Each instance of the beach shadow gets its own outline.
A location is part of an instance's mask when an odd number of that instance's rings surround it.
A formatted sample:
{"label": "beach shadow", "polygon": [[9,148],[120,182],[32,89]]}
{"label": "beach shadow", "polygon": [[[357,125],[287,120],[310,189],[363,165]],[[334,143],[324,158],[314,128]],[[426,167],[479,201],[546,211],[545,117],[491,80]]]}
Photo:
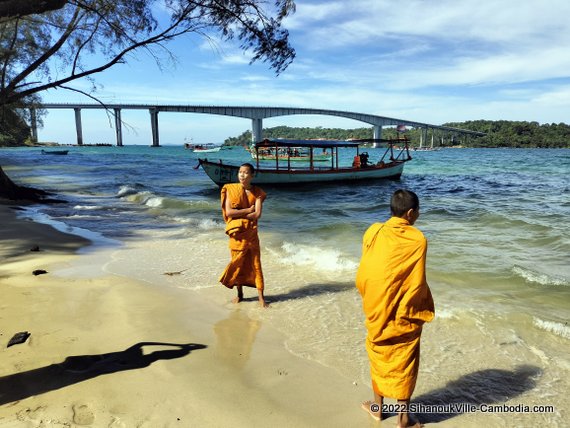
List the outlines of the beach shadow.
{"label": "beach shadow", "polygon": [[[266,300],[269,304],[274,303],[300,299],[325,294],[342,292],[354,287],[354,283],[329,283],[327,284],[308,284],[281,294],[270,294],[266,296]],[[254,297],[245,297],[242,301],[257,301],[258,299],[257,295]],[[247,291],[247,287],[244,287],[244,292]]]}
{"label": "beach shadow", "polygon": [[[159,360],[167,360],[184,357],[193,351],[206,348],[206,345],[198,344],[179,344],[155,342],[140,342],[123,351],[94,355],[69,356],[63,362],[16,374],[0,377],[0,406],[6,404],[51,391],[60,389],[73,384],[81,382],[100,376],[117,372],[144,368]],[[144,354],[143,348],[152,346],[169,347],[176,349],[161,349]]]}
{"label": "beach shadow", "polygon": [[445,387],[420,396],[411,401],[426,406],[455,406],[452,413],[415,413],[419,420],[423,423],[435,423],[447,420],[464,413],[468,409],[462,409],[463,405],[470,405],[479,406],[483,404],[487,405],[504,403],[508,400],[534,388],[536,384],[536,377],[543,373],[540,368],[528,365],[522,365],[517,367],[512,371],[507,370],[493,369],[482,370],[465,375],[454,381],[448,383]]}
{"label": "beach shadow", "polygon": [[272,295],[268,297],[269,302],[278,302],[294,300],[326,294],[343,292],[355,287],[353,283],[328,283],[326,284],[308,284],[281,294]]}

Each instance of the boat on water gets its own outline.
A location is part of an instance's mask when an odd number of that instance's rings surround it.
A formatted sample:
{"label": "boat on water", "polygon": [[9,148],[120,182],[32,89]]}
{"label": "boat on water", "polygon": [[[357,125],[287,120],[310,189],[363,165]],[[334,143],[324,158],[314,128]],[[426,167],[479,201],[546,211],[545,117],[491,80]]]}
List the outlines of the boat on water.
{"label": "boat on water", "polygon": [[[407,137],[393,140],[367,139],[347,141],[317,140],[292,140],[278,139],[270,140],[266,139],[253,145],[257,154],[260,150],[299,147],[306,148],[309,153],[309,160],[308,165],[291,163],[290,155],[285,159],[276,156],[273,163],[264,162],[260,164],[261,159],[257,155],[256,164],[256,172],[252,183],[263,185],[292,185],[322,183],[351,182],[367,182],[378,179],[398,179],[403,172],[405,163],[411,160]],[[217,162],[212,162],[205,159],[199,159],[199,164],[213,182],[220,186],[229,183],[237,182],[237,176],[240,165],[224,164],[221,159]],[[367,152],[360,153],[359,146],[365,143],[386,143],[386,150],[376,163],[369,162],[369,156]],[[355,150],[355,154],[352,165],[339,165],[339,148],[351,148]],[[333,154],[328,165],[321,164],[315,166],[315,161],[310,158],[326,148]]]}
{"label": "boat on water", "polygon": [[222,146],[217,146],[212,143],[208,143],[206,144],[202,144],[194,145],[193,150],[194,153],[211,153],[220,151],[221,147]]}
{"label": "boat on water", "polygon": [[41,152],[42,154],[47,155],[67,155],[69,151],[67,150],[46,150],[42,149]]}
{"label": "boat on water", "polygon": [[220,151],[221,147],[214,144],[213,143],[201,144],[185,143],[184,146],[187,149],[191,150],[195,153],[203,153],[216,152]]}

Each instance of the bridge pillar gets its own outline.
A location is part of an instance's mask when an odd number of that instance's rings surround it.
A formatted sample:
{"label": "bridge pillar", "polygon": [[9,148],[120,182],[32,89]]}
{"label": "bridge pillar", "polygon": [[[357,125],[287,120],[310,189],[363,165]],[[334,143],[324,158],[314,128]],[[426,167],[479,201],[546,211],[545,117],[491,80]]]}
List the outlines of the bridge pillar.
{"label": "bridge pillar", "polygon": [[[373,128],[373,138],[376,139],[381,139],[382,137],[382,126],[380,125],[374,125]],[[373,148],[380,147],[380,143],[378,142],[373,143]]]}
{"label": "bridge pillar", "polygon": [[255,143],[263,140],[263,120],[261,119],[252,119],[252,143]]}
{"label": "bridge pillar", "polygon": [[38,142],[37,121],[36,109],[34,108],[30,108],[30,112],[31,132],[31,136],[32,142],[36,143]]}
{"label": "bridge pillar", "polygon": [[74,108],[75,116],[76,131],[77,137],[77,144],[79,145],[83,145],[82,129],[81,114],[81,109],[79,108]]}
{"label": "bridge pillar", "polygon": [[152,147],[160,147],[159,139],[158,118],[158,110],[156,109],[149,109],[150,114],[151,118],[152,141]]}
{"label": "bridge pillar", "polygon": [[115,107],[114,112],[115,120],[116,142],[117,146],[123,146],[122,135],[122,128],[121,113],[121,109]]}
{"label": "bridge pillar", "polygon": [[423,148],[424,142],[427,142],[427,136],[428,128],[426,127],[422,128],[421,127],[420,136],[420,141],[419,148]]}

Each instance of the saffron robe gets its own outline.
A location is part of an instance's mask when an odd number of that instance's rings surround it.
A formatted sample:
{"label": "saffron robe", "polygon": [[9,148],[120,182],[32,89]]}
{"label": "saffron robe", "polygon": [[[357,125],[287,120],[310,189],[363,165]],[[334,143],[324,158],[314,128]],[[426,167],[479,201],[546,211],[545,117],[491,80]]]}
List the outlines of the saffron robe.
{"label": "saffron robe", "polygon": [[243,218],[233,219],[226,214],[226,199],[229,199],[232,209],[243,209],[251,207],[259,198],[263,201],[266,197],[266,193],[257,186],[252,186],[248,195],[241,183],[225,184],[221,191],[221,202],[223,219],[228,224],[238,223],[240,228],[230,228],[226,228],[229,238],[229,246],[231,253],[231,259],[225,270],[220,277],[219,281],[228,288],[232,288],[236,285],[254,287],[260,290],[264,290],[264,282],[261,263],[257,221]]}
{"label": "saffron robe", "polygon": [[373,390],[381,396],[402,400],[409,400],[415,387],[419,367],[420,347],[420,337],[423,324],[432,320],[435,314],[433,299],[425,275],[427,241],[423,234],[406,220],[398,217],[392,217],[385,224],[377,223],[369,227],[363,238],[362,256],[356,279],[356,286],[361,294],[367,331],[366,346],[369,359]]}

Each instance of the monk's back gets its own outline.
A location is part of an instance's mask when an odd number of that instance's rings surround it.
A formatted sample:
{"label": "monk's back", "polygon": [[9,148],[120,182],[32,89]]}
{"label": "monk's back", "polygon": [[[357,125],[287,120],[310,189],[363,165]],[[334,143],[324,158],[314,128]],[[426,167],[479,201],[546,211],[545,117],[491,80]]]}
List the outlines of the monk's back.
{"label": "monk's back", "polygon": [[433,316],[433,301],[425,277],[425,257],[427,249],[427,242],[422,232],[401,218],[393,217],[383,224],[375,223],[366,232],[363,239],[362,257],[356,279],[356,285],[363,298],[363,308],[366,318],[366,325],[369,331],[369,340],[380,341],[408,333],[416,327],[421,329],[421,322],[414,326],[409,323],[419,316],[418,321],[429,321]]}

